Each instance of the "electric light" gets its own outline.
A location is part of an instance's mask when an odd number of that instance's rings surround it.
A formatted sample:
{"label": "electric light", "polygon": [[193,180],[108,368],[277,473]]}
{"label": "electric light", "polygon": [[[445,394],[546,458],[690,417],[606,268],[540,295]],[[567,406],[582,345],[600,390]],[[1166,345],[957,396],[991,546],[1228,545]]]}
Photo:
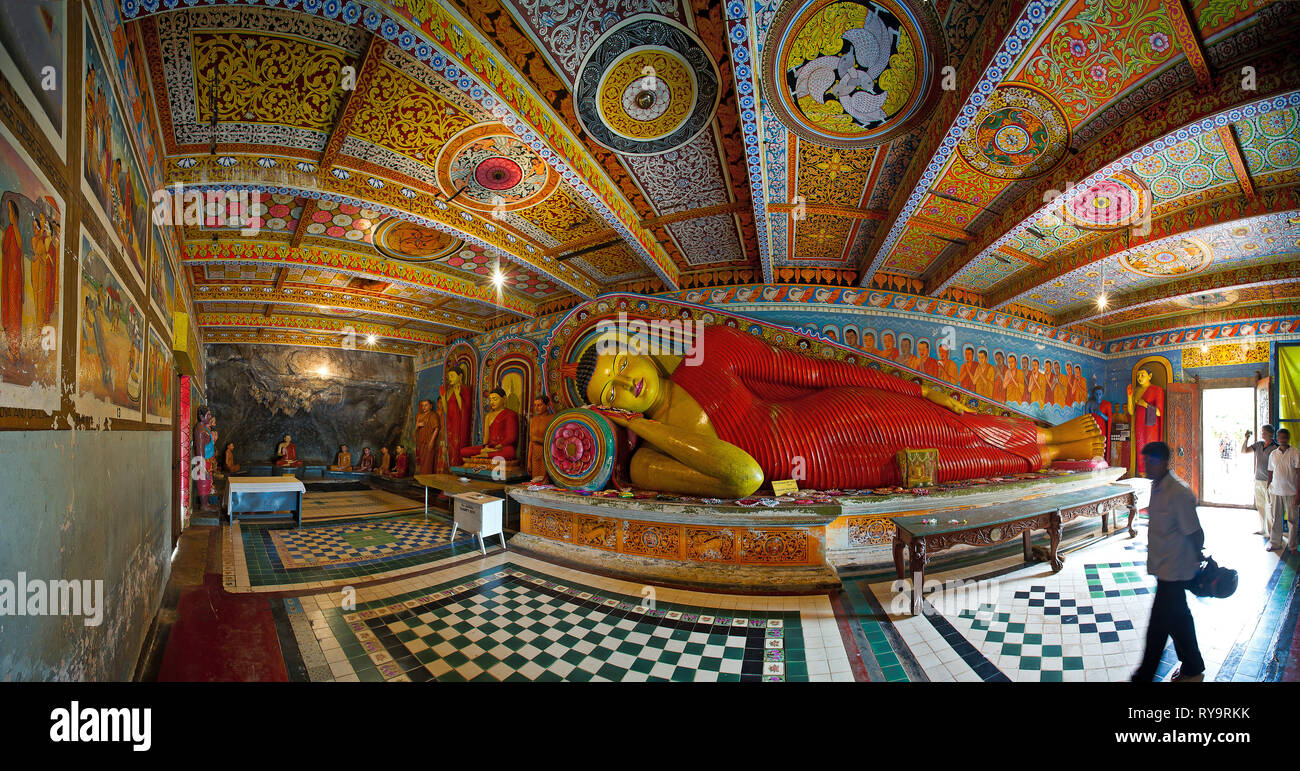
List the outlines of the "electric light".
{"label": "electric light", "polygon": [[330,377],[330,371],[327,365],[323,364],[317,368],[316,373],[320,378],[324,379]]}
{"label": "electric light", "polygon": [[1106,295],[1104,291],[1097,297],[1097,305],[1099,309],[1104,309],[1107,305],[1108,300]]}
{"label": "electric light", "polygon": [[373,334],[367,336],[367,344],[371,345],[375,345],[377,341],[377,336]]}
{"label": "electric light", "polygon": [[499,268],[494,268],[492,278],[492,282],[499,290],[503,285],[506,277],[501,272]]}

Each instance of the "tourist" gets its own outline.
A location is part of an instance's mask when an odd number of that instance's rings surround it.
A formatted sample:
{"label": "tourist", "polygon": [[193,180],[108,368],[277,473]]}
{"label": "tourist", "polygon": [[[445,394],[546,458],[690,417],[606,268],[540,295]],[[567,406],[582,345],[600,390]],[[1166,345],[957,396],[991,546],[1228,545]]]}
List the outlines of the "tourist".
{"label": "tourist", "polygon": [[1256,535],[1269,536],[1271,501],[1269,490],[1269,478],[1268,465],[1269,457],[1277,446],[1274,435],[1274,428],[1266,423],[1261,429],[1261,440],[1254,443],[1249,443],[1252,432],[1246,431],[1241,453],[1254,455],[1254,493],[1255,507],[1262,523]]}
{"label": "tourist", "polygon": [[1297,522],[1297,470],[1300,466],[1300,451],[1289,445],[1289,429],[1281,428],[1276,433],[1278,447],[1269,455],[1268,467],[1270,488],[1269,492],[1272,497],[1271,512],[1270,541],[1266,551],[1283,551],[1283,520],[1290,523],[1290,538],[1284,552],[1295,552],[1300,538],[1297,534],[1298,527]]}
{"label": "tourist", "polygon": [[1147,572],[1158,578],[1142,661],[1132,679],[1136,682],[1152,682],[1169,637],[1173,636],[1175,651],[1180,661],[1171,678],[1174,682],[1202,681],[1205,668],[1196,638],[1194,623],[1186,598],[1186,590],[1200,567],[1204,536],[1196,511],[1197,499],[1186,483],[1169,470],[1170,449],[1166,443],[1158,441],[1146,444],[1142,450],[1145,476],[1152,481],[1148,526]]}

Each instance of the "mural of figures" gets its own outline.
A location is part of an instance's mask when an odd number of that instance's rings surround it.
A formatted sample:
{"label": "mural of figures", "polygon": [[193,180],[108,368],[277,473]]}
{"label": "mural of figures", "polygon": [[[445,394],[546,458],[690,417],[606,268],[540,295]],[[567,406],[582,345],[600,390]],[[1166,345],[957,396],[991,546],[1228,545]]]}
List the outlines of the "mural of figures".
{"label": "mural of figures", "polygon": [[170,346],[165,344],[161,336],[151,326],[149,330],[147,387],[146,392],[146,420],[152,423],[167,424],[171,423],[174,376]]}
{"label": "mural of figures", "polygon": [[144,354],[144,317],[129,291],[84,231],[81,238],[81,268],[78,298],[78,339],[76,404],[78,412],[95,417],[138,418],[141,407],[141,385]]}
{"label": "mural of figures", "polygon": [[66,0],[29,0],[21,3],[7,3],[0,17],[0,70],[18,90],[24,102],[62,159],[65,154],[64,126],[66,90],[62,87],[66,71]]}
{"label": "mural of figures", "polygon": [[64,203],[32,163],[9,132],[0,125],[0,407],[18,407],[51,411],[59,408],[61,304]]}
{"label": "mural of figures", "polygon": [[150,265],[149,269],[150,281],[150,297],[156,309],[170,330],[171,316],[175,309],[174,302],[175,277],[166,245],[158,229],[154,226],[150,243]]}
{"label": "mural of figures", "polygon": [[143,285],[146,265],[145,255],[149,207],[146,188],[128,136],[110,68],[115,64],[105,62],[93,30],[87,24],[85,32],[84,97],[84,184],[88,196],[98,208],[102,220],[119,242],[137,281]]}

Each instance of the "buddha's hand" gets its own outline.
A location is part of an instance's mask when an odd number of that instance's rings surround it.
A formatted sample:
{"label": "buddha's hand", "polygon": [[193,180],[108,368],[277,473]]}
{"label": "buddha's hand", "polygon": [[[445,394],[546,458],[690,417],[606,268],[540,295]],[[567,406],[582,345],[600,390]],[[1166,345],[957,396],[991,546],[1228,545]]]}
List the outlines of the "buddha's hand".
{"label": "buddha's hand", "polygon": [[974,412],[973,410],[951,396],[937,389],[921,385],[922,396],[934,403],[951,410],[956,414],[962,414]]}
{"label": "buddha's hand", "polygon": [[600,405],[587,405],[585,408],[603,416],[611,422],[622,427],[630,427],[631,422],[635,419],[643,418],[642,413],[636,413],[616,408]]}

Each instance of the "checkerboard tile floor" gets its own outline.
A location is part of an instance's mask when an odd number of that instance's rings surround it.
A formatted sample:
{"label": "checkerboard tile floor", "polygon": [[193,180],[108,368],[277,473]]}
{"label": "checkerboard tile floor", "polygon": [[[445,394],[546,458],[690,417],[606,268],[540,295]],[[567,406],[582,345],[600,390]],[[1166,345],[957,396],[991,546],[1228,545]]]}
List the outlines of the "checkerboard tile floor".
{"label": "checkerboard tile floor", "polygon": [[299,598],[286,610],[308,617],[312,636],[308,638],[300,621],[293,626],[304,662],[326,661],[329,675],[317,664],[312,679],[412,681],[762,681],[853,680],[850,665],[828,598],[824,595],[792,597],[752,597],[647,587],[574,571],[515,554],[497,553],[443,571],[361,591],[354,611],[340,608],[341,595],[332,593]]}
{"label": "checkerboard tile floor", "polygon": [[[933,616],[888,615],[906,650],[889,652],[911,657],[928,680],[967,681],[1006,679],[1017,681],[1127,681],[1141,659],[1155,580],[1146,573],[1145,525],[1141,523],[1137,541],[1116,534],[1068,554],[1065,568],[1055,575],[1044,563],[1026,565],[1016,556],[925,576],[945,584],[941,591],[927,594]],[[1280,593],[1267,590],[1278,563],[1237,518],[1237,512],[1201,509],[1209,550],[1224,564],[1239,570],[1239,591],[1229,600],[1199,599],[1188,595],[1209,680],[1224,670],[1226,680],[1235,676],[1238,658],[1251,662],[1254,629]],[[890,581],[879,581],[868,586],[881,608],[890,609],[894,596]],[[1177,661],[1169,648],[1159,671],[1166,676]],[[976,585],[957,583],[982,578]],[[1291,574],[1284,565],[1282,579]]]}
{"label": "checkerboard tile floor", "polygon": [[397,555],[430,549],[450,542],[452,527],[439,519],[427,521],[420,517],[368,521],[320,527],[272,530],[266,531],[274,544],[282,565],[287,569],[321,566],[339,566],[365,564]]}

